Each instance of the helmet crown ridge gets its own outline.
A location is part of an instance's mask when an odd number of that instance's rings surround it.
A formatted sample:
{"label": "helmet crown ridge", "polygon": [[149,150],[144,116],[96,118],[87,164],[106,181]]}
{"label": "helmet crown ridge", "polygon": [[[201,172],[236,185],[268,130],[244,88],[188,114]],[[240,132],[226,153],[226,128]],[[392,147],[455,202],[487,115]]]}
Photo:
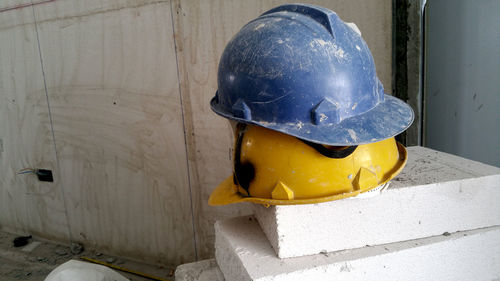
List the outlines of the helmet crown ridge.
{"label": "helmet crown ridge", "polygon": [[[384,89],[377,76],[373,58],[358,29],[352,24],[343,22],[333,11],[318,6],[303,4],[288,4],[271,9],[247,24],[229,41],[221,57],[218,72],[218,89],[211,103],[212,109],[221,116],[240,122],[257,125],[313,142],[339,146],[364,144],[379,141],[396,135],[408,127],[413,119],[413,112],[404,102],[384,94]],[[383,126],[373,124],[381,120],[387,120]]]}
{"label": "helmet crown ridge", "polygon": [[333,37],[334,35],[334,31],[332,27],[333,26],[332,22],[332,18],[337,16],[333,11],[317,6],[312,5],[298,4],[287,4],[285,5],[279,6],[268,11],[261,15],[271,14],[278,12],[292,12],[300,14],[307,16],[311,18],[325,27]]}

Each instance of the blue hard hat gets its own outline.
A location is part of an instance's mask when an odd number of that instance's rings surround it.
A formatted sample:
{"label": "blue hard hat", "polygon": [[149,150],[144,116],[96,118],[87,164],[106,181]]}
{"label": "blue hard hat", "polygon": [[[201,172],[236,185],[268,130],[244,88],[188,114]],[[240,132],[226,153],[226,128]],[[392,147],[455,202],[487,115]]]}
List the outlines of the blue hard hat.
{"label": "blue hard hat", "polygon": [[228,43],[220,60],[218,74],[218,89],[215,96],[211,101],[211,107],[218,114],[229,119],[261,126],[316,143],[339,146],[362,144],[376,142],[397,135],[411,125],[414,117],[412,109],[405,102],[384,93],[383,86],[377,77],[374,62],[368,47],[355,27],[345,23],[332,11],[318,6],[299,4],[288,4],[269,10],[243,27]]}

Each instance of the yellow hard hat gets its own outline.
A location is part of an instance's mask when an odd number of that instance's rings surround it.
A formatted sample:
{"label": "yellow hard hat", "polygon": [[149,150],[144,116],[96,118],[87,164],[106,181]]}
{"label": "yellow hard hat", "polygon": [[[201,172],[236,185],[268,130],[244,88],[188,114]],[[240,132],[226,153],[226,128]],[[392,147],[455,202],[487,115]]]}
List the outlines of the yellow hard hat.
{"label": "yellow hard hat", "polygon": [[209,205],[223,205],[241,202],[250,202],[268,205],[309,204],[330,201],[354,196],[386,183],[397,175],[405,165],[407,158],[406,149],[392,138],[373,143],[355,146],[339,147],[329,147],[299,139],[295,137],[261,127],[252,125],[238,124],[236,131],[234,154],[234,169],[233,176],[227,178],[214,190],[209,199]]}

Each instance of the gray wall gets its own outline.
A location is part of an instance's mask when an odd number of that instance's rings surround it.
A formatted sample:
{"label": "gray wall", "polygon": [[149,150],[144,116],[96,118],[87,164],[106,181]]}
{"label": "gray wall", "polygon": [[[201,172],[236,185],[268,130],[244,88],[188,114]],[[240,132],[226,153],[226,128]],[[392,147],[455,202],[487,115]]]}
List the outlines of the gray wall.
{"label": "gray wall", "polygon": [[[246,23],[270,8],[291,1],[287,0],[208,0],[73,0],[33,1],[36,5],[26,6],[29,0],[0,1],[0,229],[54,240],[82,242],[88,249],[94,246],[102,252],[139,259],[143,261],[175,265],[213,256],[214,220],[251,213],[250,206],[245,204],[217,207],[207,206],[208,196],[216,186],[231,174],[232,131],[228,122],[211,111],[209,103],[217,88],[217,66],[220,55],[230,38]],[[373,54],[378,74],[387,92],[391,92],[391,18],[392,0],[304,0],[335,10],[343,20],[357,24]],[[42,168],[54,171],[54,182],[39,182],[33,174],[17,174],[25,168]]]}
{"label": "gray wall", "polygon": [[500,0],[429,0],[426,12],[426,21],[425,88],[424,144],[429,147],[493,165],[500,166],[500,9]]}

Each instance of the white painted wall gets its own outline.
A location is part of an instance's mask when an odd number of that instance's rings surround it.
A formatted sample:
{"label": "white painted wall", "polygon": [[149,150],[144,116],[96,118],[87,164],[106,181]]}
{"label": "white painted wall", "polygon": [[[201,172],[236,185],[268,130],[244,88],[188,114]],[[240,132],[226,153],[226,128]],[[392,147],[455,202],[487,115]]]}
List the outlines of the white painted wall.
{"label": "white painted wall", "polygon": [[500,4],[499,0],[430,0],[426,9],[427,19],[426,29],[425,78],[425,145],[429,147],[500,167]]}

